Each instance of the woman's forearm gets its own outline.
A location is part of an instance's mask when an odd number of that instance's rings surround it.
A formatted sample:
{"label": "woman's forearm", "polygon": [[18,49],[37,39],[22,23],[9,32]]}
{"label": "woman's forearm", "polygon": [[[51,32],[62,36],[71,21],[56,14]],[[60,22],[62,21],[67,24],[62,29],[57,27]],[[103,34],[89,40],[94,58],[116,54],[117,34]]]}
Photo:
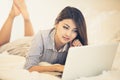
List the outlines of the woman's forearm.
{"label": "woman's forearm", "polygon": [[43,72],[63,72],[64,66],[62,65],[54,65],[52,66],[34,66],[29,69],[30,72],[34,71]]}

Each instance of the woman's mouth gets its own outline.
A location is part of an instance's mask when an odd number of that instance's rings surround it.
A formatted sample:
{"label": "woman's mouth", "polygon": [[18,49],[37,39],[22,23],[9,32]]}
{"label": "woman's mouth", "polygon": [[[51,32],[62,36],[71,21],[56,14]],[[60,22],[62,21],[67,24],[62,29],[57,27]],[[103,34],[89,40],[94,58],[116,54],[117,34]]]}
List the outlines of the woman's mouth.
{"label": "woman's mouth", "polygon": [[66,41],[69,41],[71,39],[67,37],[62,36],[64,37],[62,38]]}

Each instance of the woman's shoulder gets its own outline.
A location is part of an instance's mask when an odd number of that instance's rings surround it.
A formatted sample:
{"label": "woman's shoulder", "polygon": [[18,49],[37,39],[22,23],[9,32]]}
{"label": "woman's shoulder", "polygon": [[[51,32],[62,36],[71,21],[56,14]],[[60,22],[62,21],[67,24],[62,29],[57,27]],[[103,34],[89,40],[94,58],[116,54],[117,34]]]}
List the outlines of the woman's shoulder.
{"label": "woman's shoulder", "polygon": [[53,30],[55,28],[50,28],[52,29],[47,29],[41,30],[39,31],[43,34],[50,34]]}

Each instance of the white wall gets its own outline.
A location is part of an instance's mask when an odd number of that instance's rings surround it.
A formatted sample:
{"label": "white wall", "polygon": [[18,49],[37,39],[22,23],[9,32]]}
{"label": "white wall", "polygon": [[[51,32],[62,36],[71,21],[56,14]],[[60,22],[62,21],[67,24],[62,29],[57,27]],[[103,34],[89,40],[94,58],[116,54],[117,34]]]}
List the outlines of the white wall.
{"label": "white wall", "polygon": [[[96,33],[98,32],[102,32],[101,30],[101,26],[107,26],[107,29],[105,29],[105,33],[106,32],[107,32],[106,30],[112,28],[111,31],[113,28],[111,27],[115,26],[120,27],[120,0],[26,0],[26,2],[31,19],[35,32],[36,32],[40,29],[45,29],[50,28],[54,26],[54,21],[58,13],[66,6],[73,6],[79,8],[83,13],[85,17],[88,29],[88,34],[89,40],[92,44],[95,40],[102,38],[100,37],[98,37],[98,35],[100,36],[101,33]],[[12,5],[12,0],[0,0],[0,28],[1,28],[3,24],[7,17]],[[13,26],[12,36],[11,40],[15,40],[14,39],[23,37],[23,33],[24,29],[23,23],[22,16],[18,16],[15,20]],[[95,37],[91,37],[91,35],[93,36]]]}

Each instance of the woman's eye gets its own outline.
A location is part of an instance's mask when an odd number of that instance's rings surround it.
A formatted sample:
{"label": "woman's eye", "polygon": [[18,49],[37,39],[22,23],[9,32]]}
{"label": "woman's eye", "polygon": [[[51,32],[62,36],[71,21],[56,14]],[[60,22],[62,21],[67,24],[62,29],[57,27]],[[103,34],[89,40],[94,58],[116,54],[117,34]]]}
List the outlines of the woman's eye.
{"label": "woman's eye", "polygon": [[74,30],[72,31],[77,33],[79,31],[76,30]]}
{"label": "woman's eye", "polygon": [[68,27],[64,26],[62,27],[65,29],[70,29]]}

